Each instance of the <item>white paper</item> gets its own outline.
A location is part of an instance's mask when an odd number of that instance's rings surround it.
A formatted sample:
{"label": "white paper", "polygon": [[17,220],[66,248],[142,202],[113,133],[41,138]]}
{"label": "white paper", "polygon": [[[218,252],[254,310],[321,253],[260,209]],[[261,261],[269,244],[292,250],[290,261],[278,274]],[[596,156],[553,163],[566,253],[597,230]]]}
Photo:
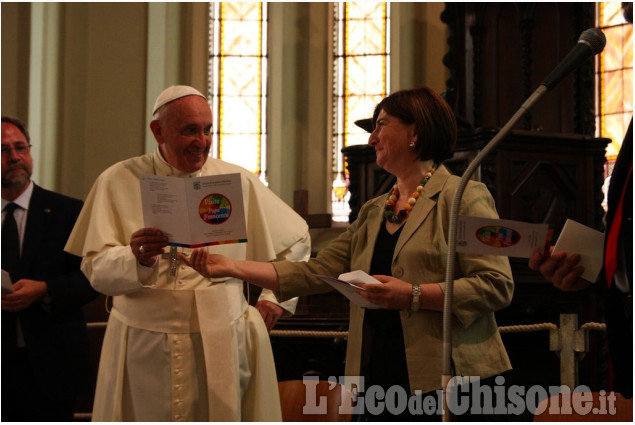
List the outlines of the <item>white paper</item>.
{"label": "white paper", "polygon": [[11,277],[10,276],[8,272],[3,269],[1,271],[1,287],[2,291],[7,292],[13,292],[12,283]]}
{"label": "white paper", "polygon": [[378,281],[361,270],[351,272],[342,274],[337,278],[321,275],[314,275],[319,278],[320,278],[357,305],[364,308],[375,309],[380,309],[381,307],[374,304],[355,292],[355,289],[366,290],[356,285],[356,283],[369,283],[382,284]]}
{"label": "white paper", "polygon": [[357,283],[370,283],[381,284],[381,282],[361,270],[357,270],[346,273],[341,274],[338,278],[341,280],[354,284]]}
{"label": "white paper", "polygon": [[456,251],[480,254],[488,254],[514,257],[529,258],[535,249],[542,250],[549,246],[551,232],[547,224],[538,224],[509,220],[493,219],[469,216],[459,215],[457,226]]}
{"label": "white paper", "polygon": [[140,180],[144,225],[162,230],[168,237],[169,245],[192,247],[192,248],[210,245],[247,242],[245,219],[240,173],[191,178],[187,179],[152,175],[142,175]]}
{"label": "white paper", "polygon": [[598,231],[570,219],[567,219],[557,242],[554,247],[553,253],[566,251],[568,255],[578,253],[581,258],[579,264],[584,267],[584,271],[581,277],[591,282],[596,282],[603,265],[604,233]]}

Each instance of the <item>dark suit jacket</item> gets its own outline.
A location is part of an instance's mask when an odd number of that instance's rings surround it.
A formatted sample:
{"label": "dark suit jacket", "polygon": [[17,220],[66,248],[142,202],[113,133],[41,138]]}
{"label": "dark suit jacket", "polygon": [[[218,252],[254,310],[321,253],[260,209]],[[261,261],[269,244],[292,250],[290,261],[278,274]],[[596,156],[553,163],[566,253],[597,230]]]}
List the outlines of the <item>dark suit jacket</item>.
{"label": "dark suit jacket", "polygon": [[[628,178],[629,169],[632,163],[633,154],[632,145],[632,119],[615,164],[611,179],[607,202],[608,202],[606,240],[614,220],[616,211],[623,189],[626,184],[620,231],[620,237],[623,249],[617,255],[621,255],[626,265],[630,290],[630,294],[624,294],[613,284],[606,294],[606,321],[610,355],[612,364],[613,389],[619,392],[625,397],[632,398],[633,384],[633,345],[632,298],[625,304],[626,298],[632,295],[633,251],[633,229],[632,225],[633,213],[633,199],[632,176]],[[607,288],[604,272],[601,272],[602,288]]]}
{"label": "dark suit jacket", "polygon": [[[64,247],[83,204],[80,200],[49,191],[35,185],[29,207],[17,280],[22,278],[45,281],[48,288],[48,294],[46,298],[17,313],[2,311],[2,360],[16,351],[15,333],[16,317],[20,320],[26,344],[29,363],[43,390],[54,399],[70,399],[86,388],[91,375],[87,333],[82,306],[98,296],[80,269],[81,258],[64,252]],[[11,391],[4,385],[11,385],[3,380],[3,391]]]}

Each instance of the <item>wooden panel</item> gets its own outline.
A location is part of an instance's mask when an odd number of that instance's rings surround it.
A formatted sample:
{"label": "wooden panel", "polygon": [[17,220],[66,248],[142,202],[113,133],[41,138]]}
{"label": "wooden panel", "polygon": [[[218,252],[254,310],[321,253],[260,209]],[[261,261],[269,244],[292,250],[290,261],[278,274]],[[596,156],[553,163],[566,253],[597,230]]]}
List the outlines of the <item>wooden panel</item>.
{"label": "wooden panel", "polygon": [[[444,58],[444,64],[449,68],[450,78],[447,83],[447,98],[457,114],[476,128],[483,127],[500,128],[577,43],[581,33],[586,29],[594,26],[594,3],[446,3],[446,7],[441,17],[443,22],[447,23],[450,31],[449,52]],[[517,125],[518,129],[565,133],[594,134],[593,106],[594,92],[594,64],[592,60],[588,60],[542,99],[536,107]]]}

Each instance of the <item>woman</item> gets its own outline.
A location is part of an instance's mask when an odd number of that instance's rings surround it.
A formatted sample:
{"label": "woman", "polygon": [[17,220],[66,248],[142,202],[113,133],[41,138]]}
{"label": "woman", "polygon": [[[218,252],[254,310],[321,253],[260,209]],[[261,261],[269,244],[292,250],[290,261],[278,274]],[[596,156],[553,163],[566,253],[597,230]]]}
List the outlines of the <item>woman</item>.
{"label": "woman", "polygon": [[[452,156],[456,140],[457,128],[453,112],[440,96],[428,88],[395,92],[376,105],[373,117],[374,129],[368,141],[376,150],[377,164],[398,178],[391,193],[370,200],[361,209],[357,220],[339,237],[307,263],[276,262],[266,263],[239,261],[209,254],[204,250],[197,250],[185,261],[206,277],[233,276],[276,291],[284,299],[296,296],[328,291],[330,287],[312,275],[317,274],[335,276],[354,270],[366,271],[384,285],[361,284],[365,290],[357,293],[385,309],[363,309],[351,303],[349,334],[346,361],[346,376],[363,376],[365,389],[376,384],[386,390],[396,385],[410,394],[431,392],[441,387],[442,355],[442,318],[449,211],[459,178],[451,175],[441,163]],[[510,364],[495,323],[494,312],[510,304],[513,291],[511,270],[506,257],[465,254],[457,254],[457,261],[453,308],[453,365],[455,375],[488,377],[510,369]],[[464,192],[459,214],[498,218],[493,199],[484,184],[471,181]],[[405,420],[410,412],[406,408],[405,415],[394,419]],[[369,419],[387,419],[370,415]]]}

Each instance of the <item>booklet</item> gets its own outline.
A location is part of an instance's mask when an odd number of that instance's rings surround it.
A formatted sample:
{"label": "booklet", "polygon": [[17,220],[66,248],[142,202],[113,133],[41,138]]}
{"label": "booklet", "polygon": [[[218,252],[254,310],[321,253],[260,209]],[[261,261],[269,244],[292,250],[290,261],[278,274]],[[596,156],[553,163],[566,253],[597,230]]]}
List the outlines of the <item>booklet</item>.
{"label": "booklet", "polygon": [[518,257],[529,258],[535,249],[543,250],[547,249],[550,245],[553,232],[547,224],[539,224],[508,220],[494,219],[470,216],[459,215],[457,224],[456,245],[456,252],[466,252],[487,255],[485,254],[501,255],[511,257]]}
{"label": "booklet", "polygon": [[170,245],[194,248],[211,245],[247,242],[247,236],[240,174],[236,173],[192,178],[180,178],[152,175],[141,175],[140,181],[144,226],[161,229],[168,237]]}
{"label": "booklet", "polygon": [[374,309],[380,309],[381,307],[374,304],[355,292],[355,289],[366,290],[355,284],[358,283],[369,283],[382,284],[380,282],[364,272],[359,270],[341,274],[338,278],[322,275],[314,275],[330,285],[360,307]]}
{"label": "booklet", "polygon": [[604,233],[598,231],[568,218],[554,247],[553,252],[567,252],[568,255],[576,253],[580,254],[580,260],[579,265],[584,267],[584,271],[581,277],[591,282],[596,282],[603,265]]}

